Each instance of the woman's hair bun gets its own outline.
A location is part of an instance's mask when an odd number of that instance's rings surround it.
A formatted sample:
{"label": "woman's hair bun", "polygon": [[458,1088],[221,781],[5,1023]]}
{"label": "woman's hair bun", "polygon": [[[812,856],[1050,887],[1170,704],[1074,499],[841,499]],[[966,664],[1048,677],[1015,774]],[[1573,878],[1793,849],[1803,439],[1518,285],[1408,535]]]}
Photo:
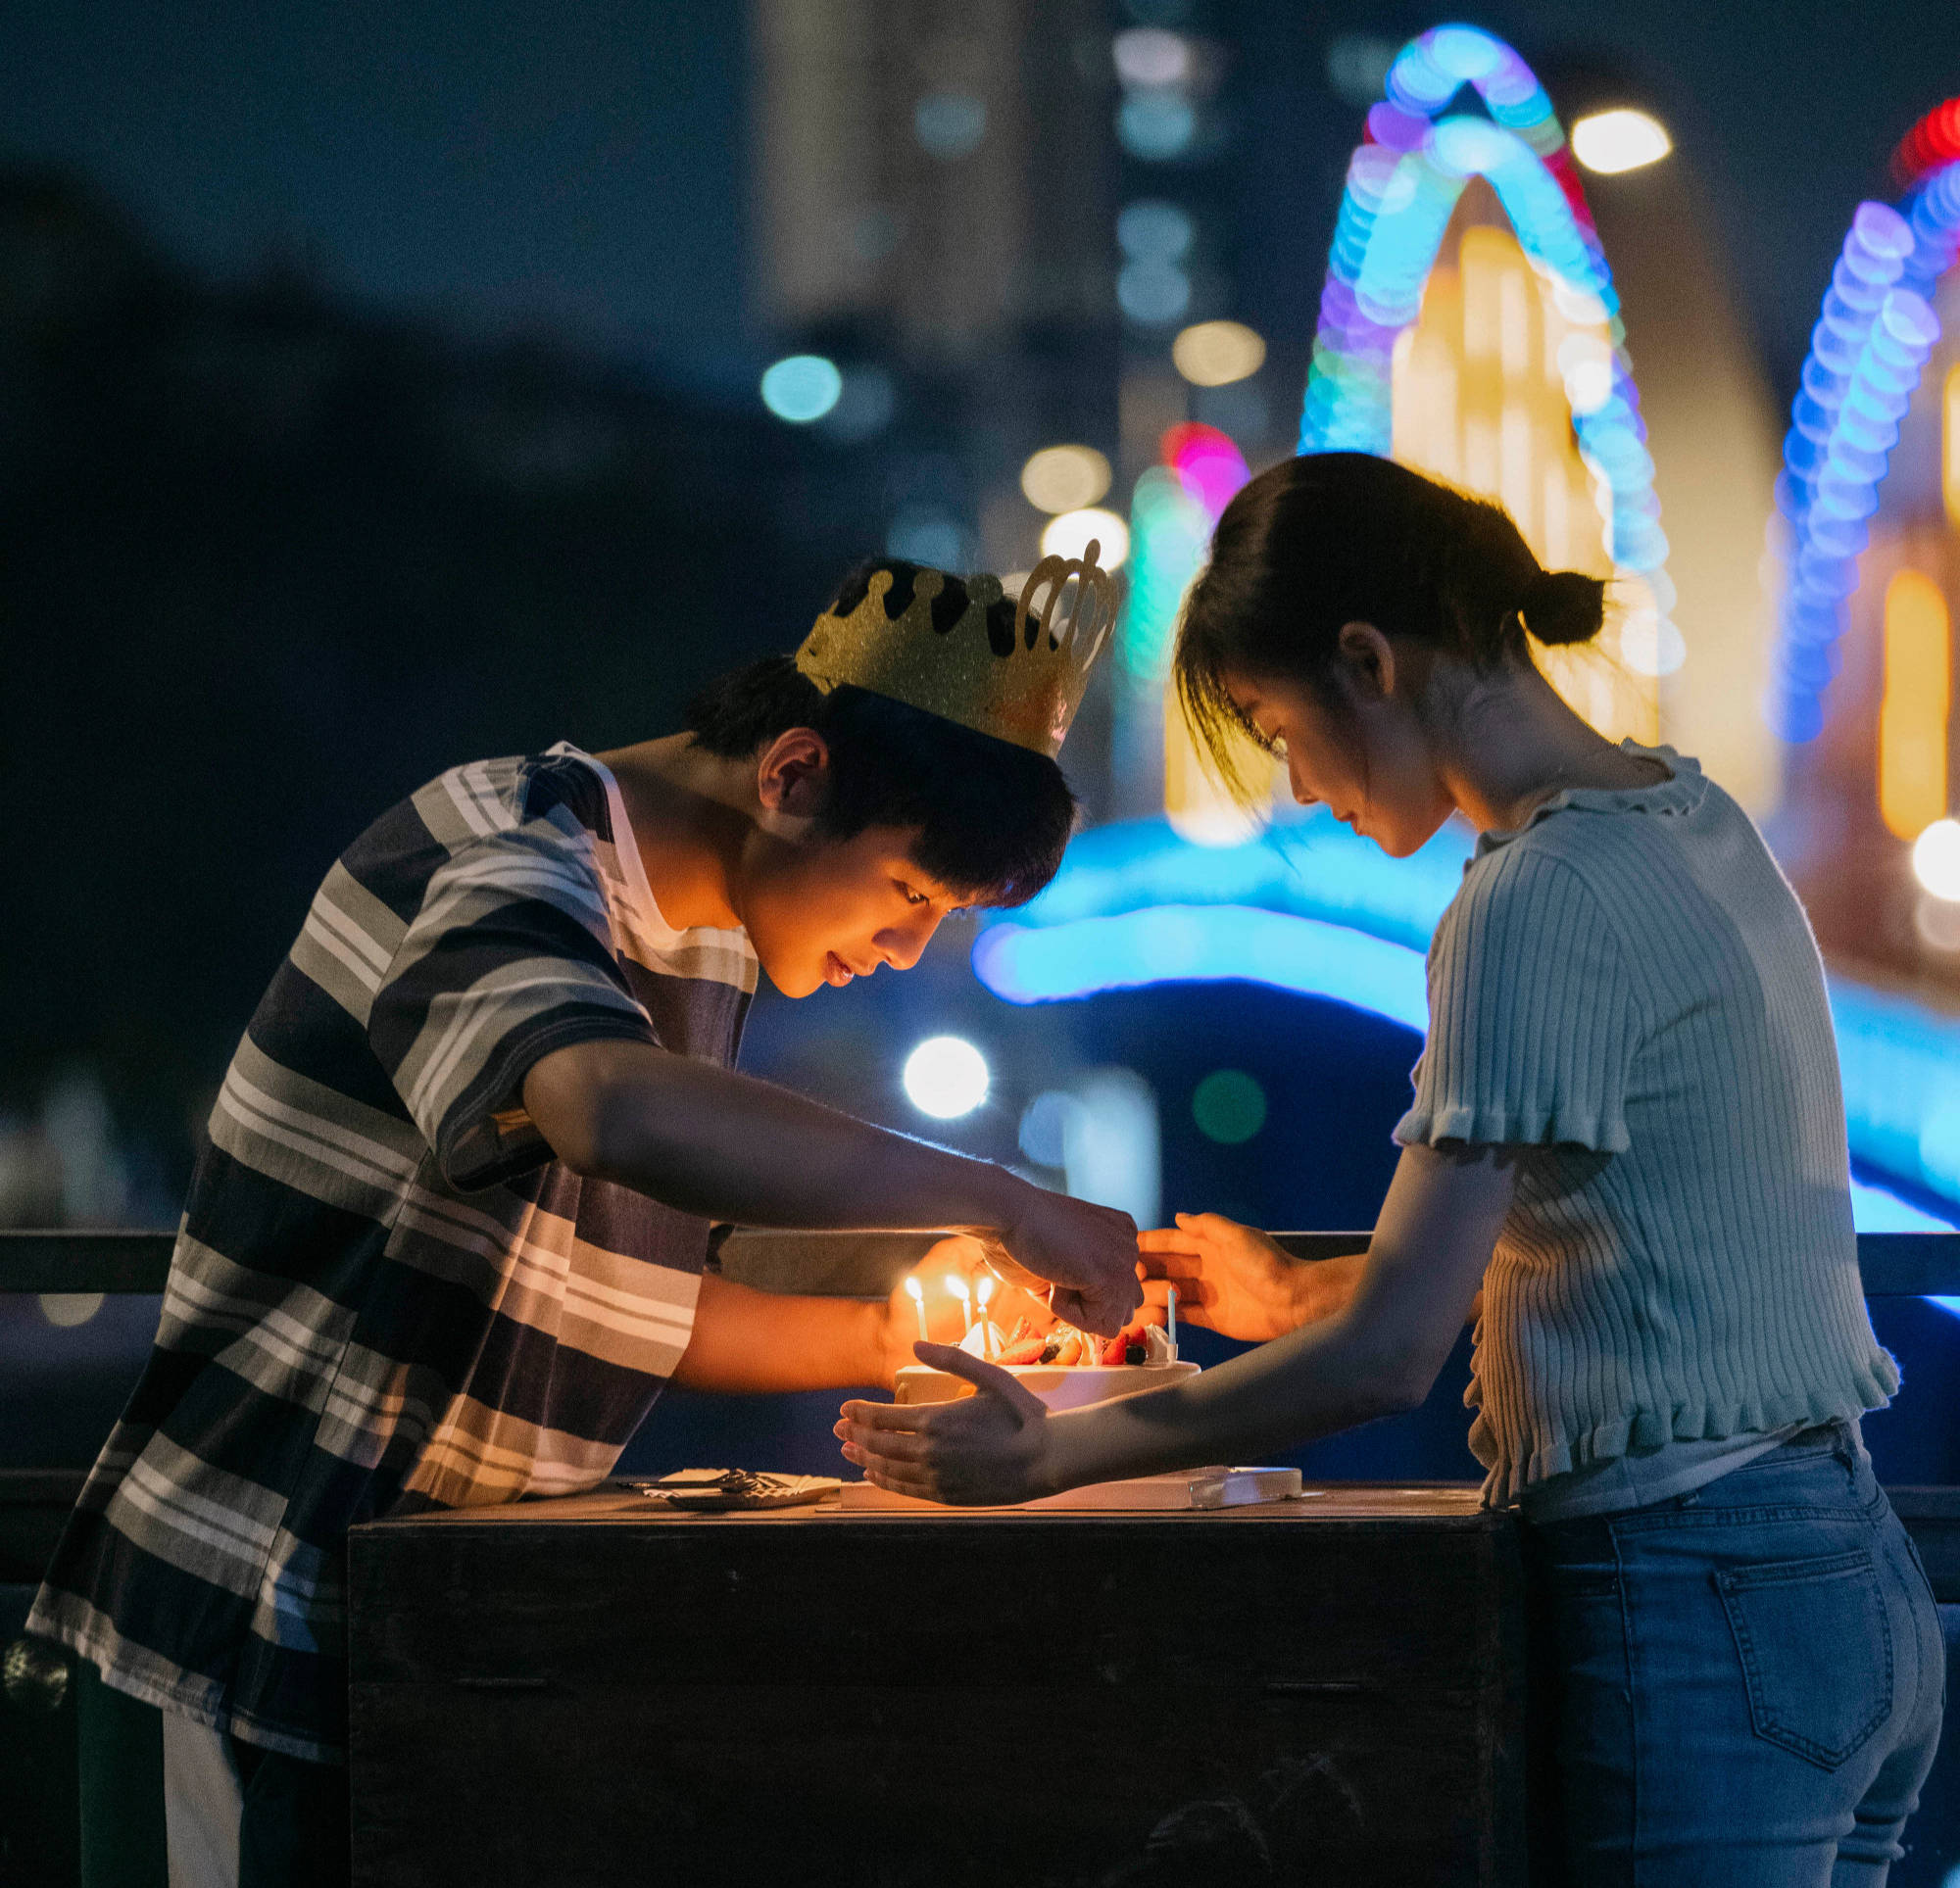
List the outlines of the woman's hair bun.
{"label": "woman's hair bun", "polygon": [[1550,647],[1586,643],[1597,635],[1603,622],[1605,586],[1602,580],[1572,571],[1539,571],[1519,606],[1528,633],[1540,643]]}

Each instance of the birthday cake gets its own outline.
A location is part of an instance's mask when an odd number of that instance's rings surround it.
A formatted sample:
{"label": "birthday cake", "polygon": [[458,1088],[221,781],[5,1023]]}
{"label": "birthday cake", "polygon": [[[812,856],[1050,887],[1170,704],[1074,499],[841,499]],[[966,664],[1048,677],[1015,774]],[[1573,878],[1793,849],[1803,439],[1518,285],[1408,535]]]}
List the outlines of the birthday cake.
{"label": "birthday cake", "polygon": [[[1030,1332],[1023,1324],[1005,1335],[984,1324],[976,1326],[959,1347],[996,1364],[1054,1410],[1072,1409],[1171,1385],[1197,1375],[1200,1366],[1179,1360],[1163,1328],[1152,1326],[1130,1330],[1105,1342],[1066,1325],[1045,1333]],[[975,1393],[972,1383],[960,1376],[922,1365],[901,1367],[895,1374],[895,1401],[901,1405],[945,1402]]]}

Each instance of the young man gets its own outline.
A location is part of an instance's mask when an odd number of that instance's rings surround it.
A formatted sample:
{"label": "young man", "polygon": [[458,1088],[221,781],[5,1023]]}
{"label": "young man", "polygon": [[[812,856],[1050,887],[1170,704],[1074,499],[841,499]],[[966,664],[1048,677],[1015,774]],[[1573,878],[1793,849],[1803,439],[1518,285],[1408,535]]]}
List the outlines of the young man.
{"label": "young man", "polygon": [[[1058,1311],[1112,1332],[1141,1299],[1128,1217],[1041,1190],[999,1169],[869,1126],[731,1071],[759,963],[788,996],[916,961],[949,910],[1032,896],[1058,867],[1074,805],[1054,758],[1114,607],[1093,551],[1082,566],[1044,565],[1042,613],[1004,601],[997,582],[888,562],[854,576],[798,653],[729,676],[690,706],[685,732],[594,758],[573,749],[456,767],[381,817],[333,866],[232,1060],[187,1203],[153,1356],[80,1500],[28,1622],[97,1664],[109,1684],[163,1708],[172,1883],[333,1881],[347,1873],[341,1550],[349,1525],[378,1515],[572,1492],[602,1480],[669,1380],[720,1389],[886,1383],[908,1347],[884,1307],[756,1294],[705,1271],[710,1218],[763,1226],[968,1229],[985,1234],[1007,1271],[1053,1282]],[[1073,614],[1055,610],[1072,570]]]}

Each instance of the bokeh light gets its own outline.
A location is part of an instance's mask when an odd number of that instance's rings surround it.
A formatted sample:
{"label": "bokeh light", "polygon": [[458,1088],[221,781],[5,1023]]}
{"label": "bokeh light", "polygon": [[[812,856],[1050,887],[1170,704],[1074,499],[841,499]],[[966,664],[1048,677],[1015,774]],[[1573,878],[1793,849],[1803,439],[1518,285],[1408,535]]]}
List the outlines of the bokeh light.
{"label": "bokeh light", "polygon": [[1160,442],[1160,457],[1189,494],[1199,502],[1214,526],[1232,497],[1250,481],[1250,470],[1242,452],[1231,438],[1214,427],[1199,422],[1183,422],[1166,430]]}
{"label": "bokeh light", "polygon": [[1268,1113],[1264,1089],[1254,1077],[1240,1070],[1222,1069],[1207,1075],[1197,1085],[1192,1103],[1193,1118],[1200,1133],[1210,1139],[1223,1144],[1240,1144],[1253,1138],[1263,1127]]}
{"label": "bokeh light", "polygon": [[843,377],[835,363],[820,355],[800,355],[783,358],[769,366],[761,376],[760,391],[764,405],[779,418],[804,425],[825,417],[837,404],[843,389]]}
{"label": "bokeh light", "polygon": [[1848,625],[1848,606],[1890,456],[1941,326],[1929,300],[1960,249],[1960,163],[1924,179],[1899,209],[1873,201],[1859,205],[1844,241],[1801,374],[1773,499],[1788,528],[1781,557],[1788,576],[1781,602],[1777,667],[1766,708],[1774,728],[1788,743],[1814,740],[1824,726],[1824,692],[1838,667],[1838,645]]}
{"label": "bokeh light", "polygon": [[1092,541],[1099,543],[1099,565],[1111,572],[1126,562],[1130,548],[1129,525],[1117,514],[1104,508],[1091,507],[1068,511],[1052,518],[1042,535],[1041,548],[1044,556],[1058,556],[1068,559],[1080,559]]}
{"label": "bokeh light", "polygon": [[1140,199],[1124,207],[1117,218],[1117,239],[1124,256],[1133,261],[1178,263],[1188,254],[1196,234],[1191,215],[1177,205],[1158,199]]}
{"label": "bokeh light", "polygon": [[1124,99],[1117,116],[1117,139],[1127,154],[1142,161],[1166,161],[1185,154],[1195,141],[1198,125],[1197,112],[1190,100],[1176,92],[1136,91]]}
{"label": "bokeh light", "polygon": [[1644,167],[1666,157],[1674,147],[1664,126],[1649,114],[1633,108],[1618,108],[1585,116],[1574,122],[1570,135],[1571,150],[1578,163],[1595,173],[1616,174]]}
{"label": "bokeh light", "polygon": [[1184,378],[1200,388],[1223,386],[1249,377],[1263,365],[1267,347],[1262,336],[1250,327],[1236,321],[1220,319],[1198,323],[1179,332],[1172,346],[1173,363]]}
{"label": "bokeh light", "polygon": [[967,561],[967,536],[958,519],[937,507],[920,505],[905,507],[894,518],[887,532],[886,553],[891,556],[943,569],[957,570]]}
{"label": "bokeh light", "polygon": [[985,102],[972,94],[956,91],[940,91],[921,98],[914,109],[914,134],[921,148],[941,161],[953,161],[971,155],[983,143],[988,123]]}
{"label": "bokeh light", "polygon": [[1184,268],[1174,264],[1156,261],[1138,261],[1125,264],[1118,273],[1116,290],[1119,307],[1127,317],[1141,326],[1163,327],[1182,319],[1190,309],[1193,283]]}
{"label": "bokeh light", "polygon": [[982,1105],[990,1089],[990,1073],[985,1058],[974,1044],[958,1037],[941,1036],[925,1040],[914,1048],[904,1066],[903,1083],[908,1099],[923,1113],[941,1120],[962,1117]]}
{"label": "bokeh light", "polygon": [[1059,1169],[1066,1164],[1067,1141],[1071,1121],[1083,1106],[1078,1098],[1063,1090],[1046,1090],[1035,1097],[1024,1110],[1018,1129],[1017,1141],[1021,1151],[1029,1160],[1043,1166]]}
{"label": "bokeh light", "polygon": [[[1398,343],[1419,318],[1426,283],[1464,189],[1474,174],[1494,190],[1530,266],[1545,283],[1564,322],[1597,332],[1598,346],[1580,349],[1559,366],[1573,400],[1572,423],[1580,456],[1593,477],[1615,576],[1646,579],[1660,616],[1651,637],[1654,661],[1671,660],[1678,633],[1666,617],[1674,602],[1664,580],[1668,548],[1654,487],[1654,470],[1611,275],[1563,129],[1543,87],[1524,60],[1501,40],[1474,26],[1450,25],[1425,32],[1401,49],[1388,74],[1385,97],[1368,112],[1367,138],[1353,151],[1330,251],[1298,440],[1299,452],[1357,451],[1389,456],[1393,450],[1395,364]],[[1452,109],[1466,83],[1476,90],[1486,116]]]}
{"label": "bokeh light", "polygon": [[1112,43],[1117,76],[1128,87],[1171,87],[1189,84],[1194,71],[1194,52],[1190,41],[1180,34],[1159,27],[1142,26],[1119,32]]}
{"label": "bokeh light", "polygon": [[1023,465],[1020,478],[1021,491],[1034,508],[1054,514],[1095,506],[1109,490],[1112,474],[1108,460],[1100,452],[1084,445],[1066,444],[1042,449],[1031,456]]}
{"label": "bokeh light", "polygon": [[1929,825],[1914,844],[1911,855],[1913,871],[1921,887],[1934,897],[1949,902],[1960,902],[1960,823],[1951,818],[1941,818]]}
{"label": "bokeh light", "polygon": [[867,363],[842,369],[840,395],[822,421],[824,433],[846,444],[866,440],[887,429],[897,412],[898,389],[889,371],[875,364]]}

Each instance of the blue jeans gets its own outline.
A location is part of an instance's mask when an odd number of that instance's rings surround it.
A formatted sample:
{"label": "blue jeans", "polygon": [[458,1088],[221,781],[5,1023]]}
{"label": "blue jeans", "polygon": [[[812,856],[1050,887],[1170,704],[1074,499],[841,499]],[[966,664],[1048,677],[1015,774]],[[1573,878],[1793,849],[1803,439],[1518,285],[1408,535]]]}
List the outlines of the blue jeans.
{"label": "blue jeans", "polygon": [[1574,1888],[1883,1888],[1936,1752],[1944,1703],[1945,1656],[1936,1609],[1917,1553],[1848,1429],[1837,1426],[1809,1431],[1697,1491],[1645,1508],[1523,1528],[1534,1629],[1548,1646],[1562,1847]]}

